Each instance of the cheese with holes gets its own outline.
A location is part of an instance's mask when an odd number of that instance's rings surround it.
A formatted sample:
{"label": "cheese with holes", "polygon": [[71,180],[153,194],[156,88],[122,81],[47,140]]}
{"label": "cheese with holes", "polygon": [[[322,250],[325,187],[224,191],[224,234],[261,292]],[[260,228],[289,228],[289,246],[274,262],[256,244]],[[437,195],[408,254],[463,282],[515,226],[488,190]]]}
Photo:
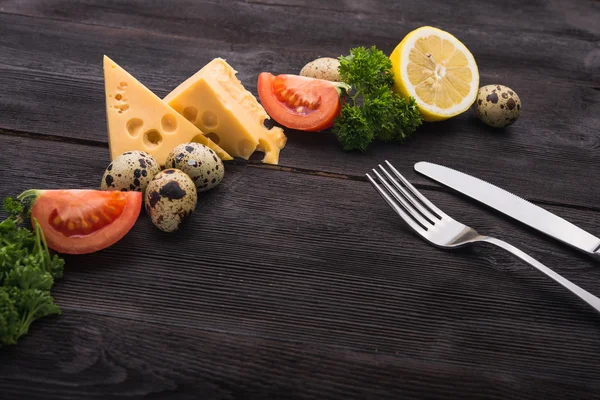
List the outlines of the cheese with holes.
{"label": "cheese with holes", "polygon": [[216,58],[180,85],[164,98],[165,102],[204,132],[211,139],[234,157],[239,157],[247,160],[255,150],[265,152],[263,163],[278,164],[280,150],[285,146],[287,140],[281,128],[275,127],[269,129],[264,126],[264,122],[269,116],[253,95],[245,89],[240,81],[236,76],[236,72],[224,59]]}
{"label": "cheese with holes", "polygon": [[187,120],[169,106],[131,75],[109,58],[104,56],[104,67],[106,106],[110,152],[112,160],[125,152],[135,150],[141,150],[153,155],[160,164],[164,165],[170,152],[179,144],[191,142],[196,142],[209,146],[222,160],[232,160],[231,156],[208,138],[193,124]]}

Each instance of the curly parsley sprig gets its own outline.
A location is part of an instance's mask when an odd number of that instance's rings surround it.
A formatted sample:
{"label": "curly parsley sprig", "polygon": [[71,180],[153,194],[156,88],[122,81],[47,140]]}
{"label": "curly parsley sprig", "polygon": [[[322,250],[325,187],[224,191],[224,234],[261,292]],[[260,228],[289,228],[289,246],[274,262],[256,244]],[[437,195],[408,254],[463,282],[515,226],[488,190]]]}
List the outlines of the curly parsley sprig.
{"label": "curly parsley sprig", "polygon": [[392,91],[394,80],[391,61],[384,53],[374,46],[368,49],[364,47],[355,48],[350,51],[350,55],[339,57],[340,65],[339,70],[342,80],[353,88],[348,92],[340,114],[334,125],[333,130],[345,150],[355,150],[366,151],[370,143],[375,139],[401,142],[411,135],[423,121],[413,97],[407,100]]}
{"label": "curly parsley sprig", "polygon": [[52,314],[60,314],[60,309],[54,302],[50,292],[55,280],[63,276],[64,260],[57,255],[51,256],[40,225],[34,219],[34,231],[18,225],[20,219],[28,215],[28,206],[11,198],[6,198],[3,204],[3,209],[11,215],[0,223],[0,347],[16,343],[20,337],[27,333],[31,324],[37,319]]}

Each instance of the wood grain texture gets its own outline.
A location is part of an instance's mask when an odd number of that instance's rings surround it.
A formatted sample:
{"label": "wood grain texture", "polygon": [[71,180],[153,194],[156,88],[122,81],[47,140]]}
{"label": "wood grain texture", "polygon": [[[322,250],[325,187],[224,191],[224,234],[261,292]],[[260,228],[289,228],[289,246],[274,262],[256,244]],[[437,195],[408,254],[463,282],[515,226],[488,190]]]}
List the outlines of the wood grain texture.
{"label": "wood grain texture", "polygon": [[[115,246],[91,255],[67,257],[66,273],[53,292],[65,315],[37,322],[31,335],[17,348],[0,352],[0,391],[9,397],[47,393],[58,398],[143,396],[187,398],[202,392],[207,399],[282,398],[287,390],[292,398],[439,398],[443,397],[534,398],[553,392],[568,398],[592,398],[600,389],[598,316],[552,282],[500,250],[484,247],[453,253],[436,250],[411,233],[365,182],[314,176],[229,164],[223,185],[201,197],[196,213],[185,228],[176,234],[160,233],[143,214],[133,230]],[[0,198],[33,187],[95,187],[108,163],[108,151],[102,148],[5,136],[0,136],[0,170],[12,172],[0,175]],[[459,220],[477,227],[480,231],[508,240],[591,292],[600,294],[600,271],[591,260],[449,194],[437,191],[424,191],[438,206]],[[560,207],[548,208],[587,229],[593,228],[599,213]]]}
{"label": "wood grain texture", "polygon": [[[232,46],[249,45],[256,49],[286,51],[286,55],[309,50],[335,56],[348,53],[348,46],[376,44],[390,51],[408,31],[423,25],[436,25],[443,29],[460,32],[460,36],[485,66],[488,60],[497,65],[500,61],[525,75],[529,75],[535,70],[561,72],[570,82],[578,76],[587,82],[591,76],[598,82],[597,60],[566,57],[553,57],[555,50],[547,47],[567,46],[573,53],[583,50],[595,54],[595,43],[600,33],[592,17],[600,12],[595,2],[587,0],[577,2],[571,7],[562,7],[554,0],[527,2],[511,1],[489,6],[476,1],[429,1],[425,7],[423,3],[403,4],[393,0],[360,2],[336,0],[325,3],[317,1],[179,1],[176,6],[169,2],[147,2],[140,0],[124,2],[113,0],[102,2],[87,0],[74,3],[67,0],[9,0],[4,2],[2,12],[82,23],[135,31],[139,30],[195,39],[214,40]],[[534,11],[537,24],[529,24],[530,18]],[[286,67],[278,58],[275,68]],[[290,73],[289,69],[276,71],[280,73]],[[290,32],[297,33],[290,42]],[[579,16],[576,22],[571,18],[575,15]],[[518,26],[519,34],[513,34]]]}
{"label": "wood grain texture", "polygon": [[[0,15],[0,56],[5,61],[0,67],[3,95],[0,99],[0,128],[103,142],[107,141],[100,57],[107,52],[158,94],[163,95],[215,56],[225,57],[240,71],[240,79],[255,93],[255,78],[260,71],[291,72],[298,71],[305,62],[328,51],[338,54],[357,44],[376,44],[388,52],[406,32],[418,25],[413,18],[424,5],[405,8],[406,19],[380,18],[379,14],[400,12],[392,1],[371,7],[375,15],[345,12],[319,13],[318,18],[331,18],[328,23],[320,21],[302,41],[291,43],[284,31],[303,27],[316,16],[309,8],[233,2],[226,10],[221,2],[184,2],[180,8],[157,3],[139,7],[112,2],[7,1],[3,10],[32,16]],[[460,18],[455,32],[472,50],[478,59],[483,84],[499,82],[510,86],[520,94],[525,109],[520,120],[504,132],[488,129],[469,113],[444,123],[425,125],[410,143],[401,146],[376,143],[366,154],[344,153],[331,134],[312,134],[286,130],[290,140],[281,157],[281,166],[356,176],[361,176],[384,158],[404,167],[423,160],[447,164],[493,182],[526,198],[553,204],[563,204],[600,209],[593,188],[585,183],[589,176],[597,176],[600,117],[600,93],[598,85],[597,33],[588,23],[575,30],[572,10],[563,10],[554,2],[540,2],[540,21],[553,20],[547,31],[538,26],[513,35],[509,34],[520,21],[515,15],[528,15],[532,8],[526,5],[511,11],[501,8],[463,8],[479,16],[479,24],[464,29]],[[453,4],[432,8],[431,24],[448,21],[443,15]],[[596,2],[578,2],[577,13],[597,15]],[[72,22],[77,14],[83,16],[85,24],[42,19],[43,16]],[[408,177],[421,184],[431,184],[409,171]]]}
{"label": "wood grain texture", "polygon": [[512,87],[525,105],[520,120],[504,132],[487,129],[468,113],[446,122],[426,125],[403,146],[375,143],[366,154],[343,153],[331,133],[312,134],[286,130],[289,138],[278,168],[243,162],[227,163],[223,185],[200,197],[196,213],[182,230],[172,235],[158,231],[143,212],[131,233],[113,247],[87,256],[67,256],[66,274],[53,291],[64,315],[38,320],[18,346],[0,349],[0,399],[34,399],[368,399],[587,399],[600,398],[600,321],[597,314],[547,278],[501,250],[484,245],[451,253],[435,249],[413,234],[361,177],[376,164],[387,158],[445,212],[482,232],[508,241],[590,292],[600,296],[600,270],[595,262],[565,246],[445,190],[412,173],[413,162],[424,160],[446,164],[500,185],[597,235],[600,212],[592,177],[599,176],[600,120],[600,2],[589,0],[570,2],[551,0],[489,2],[449,0],[402,2],[390,0],[303,0],[191,1],[0,0],[0,198],[31,188],[97,188],[108,161],[101,55],[108,54],[161,97],[214,57],[225,57],[239,72],[239,79],[255,94],[258,72],[293,73],[314,57],[339,55],[358,45],[375,45],[389,53],[407,32],[426,23],[451,31],[471,49],[479,64],[482,84],[499,83]]}
{"label": "wood grain texture", "polygon": [[0,354],[0,385],[4,399],[123,399],[207,399],[224,400],[247,399],[330,399],[351,398],[372,400],[391,399],[435,399],[448,398],[501,400],[515,398],[526,400],[553,398],[580,400],[597,398],[598,386],[565,380],[549,380],[530,371],[516,373],[491,370],[479,365],[459,366],[405,356],[310,345],[297,342],[189,328],[172,328],[159,323],[146,323],[82,312],[72,311],[36,327],[20,346]]}

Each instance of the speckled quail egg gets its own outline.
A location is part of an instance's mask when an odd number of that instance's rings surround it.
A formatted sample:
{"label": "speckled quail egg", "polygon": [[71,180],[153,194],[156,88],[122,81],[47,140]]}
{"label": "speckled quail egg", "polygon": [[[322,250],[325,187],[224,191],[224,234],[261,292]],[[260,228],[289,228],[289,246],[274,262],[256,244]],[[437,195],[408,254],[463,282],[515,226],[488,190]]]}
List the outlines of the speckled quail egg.
{"label": "speckled quail egg", "polygon": [[145,194],[145,208],[147,213],[156,227],[165,232],[173,232],[179,229],[184,222],[188,219],[196,208],[197,200],[197,192],[194,184],[188,175],[181,170],[169,168],[158,173],[149,183]]}
{"label": "speckled quail egg", "polygon": [[181,144],[174,148],[167,158],[166,165],[168,167],[176,168],[184,172],[191,178],[199,192],[207,191],[218,185],[222,181],[224,174],[224,166],[222,161],[213,150],[199,143],[192,142],[192,143]]}
{"label": "speckled quail egg", "polygon": [[338,70],[340,63],[338,59],[327,57],[319,58],[310,62],[304,66],[300,72],[300,76],[302,76],[320,79],[327,80],[335,82],[340,82],[341,78]]}
{"label": "speckled quail egg", "polygon": [[142,151],[127,151],[116,158],[108,165],[101,182],[101,190],[137,191],[144,192],[148,184],[160,170],[160,166],[154,157],[147,153]]}
{"label": "speckled quail egg", "polygon": [[488,85],[480,88],[478,92],[477,98],[473,106],[478,118],[491,127],[501,128],[513,123],[518,119],[521,109],[521,102],[519,96],[511,89],[502,85]]}

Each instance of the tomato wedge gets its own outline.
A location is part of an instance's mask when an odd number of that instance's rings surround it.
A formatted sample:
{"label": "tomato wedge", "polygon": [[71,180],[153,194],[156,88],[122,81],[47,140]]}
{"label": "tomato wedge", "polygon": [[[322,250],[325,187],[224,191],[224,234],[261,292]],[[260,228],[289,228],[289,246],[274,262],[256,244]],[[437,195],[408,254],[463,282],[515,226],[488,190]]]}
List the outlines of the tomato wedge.
{"label": "tomato wedge", "polygon": [[318,131],[326,129],[332,126],[341,109],[340,96],[338,92],[339,84],[324,80],[286,74],[274,76],[270,73],[262,72],[258,78],[258,92],[261,103],[269,115],[280,124],[288,128],[306,131]]}
{"label": "tomato wedge", "polygon": [[142,200],[142,193],[131,191],[126,192],[116,191],[84,190],[32,190],[23,193],[19,198],[35,198],[31,212],[32,225],[37,220],[47,241],[48,247],[60,253],[71,254],[84,254],[94,252],[113,245],[128,233],[135,223],[141,210]]}

